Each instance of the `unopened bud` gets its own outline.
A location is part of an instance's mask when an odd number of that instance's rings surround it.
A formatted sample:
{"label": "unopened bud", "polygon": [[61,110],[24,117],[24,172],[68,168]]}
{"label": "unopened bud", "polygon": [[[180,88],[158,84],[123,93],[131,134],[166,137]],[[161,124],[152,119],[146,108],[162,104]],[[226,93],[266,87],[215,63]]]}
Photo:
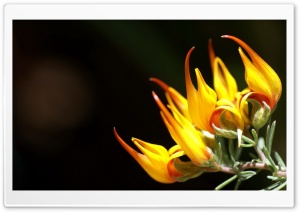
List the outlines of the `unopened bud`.
{"label": "unopened bud", "polygon": [[258,103],[253,103],[256,105],[253,108],[251,118],[251,124],[257,129],[259,129],[263,127],[267,122],[271,113],[271,109],[270,109],[269,105],[268,105],[263,101],[264,106],[260,106],[262,105],[257,102]]}

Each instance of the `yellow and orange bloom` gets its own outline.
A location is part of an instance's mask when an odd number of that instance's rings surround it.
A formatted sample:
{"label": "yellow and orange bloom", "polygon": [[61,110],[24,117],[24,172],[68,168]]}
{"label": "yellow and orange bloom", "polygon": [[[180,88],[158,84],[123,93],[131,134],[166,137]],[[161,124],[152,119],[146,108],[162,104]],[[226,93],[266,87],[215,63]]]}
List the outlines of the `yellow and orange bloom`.
{"label": "yellow and orange bloom", "polygon": [[175,145],[168,150],[165,148],[163,146],[149,143],[136,138],[132,138],[133,143],[135,144],[142,153],[138,152],[129,146],[118,134],[114,127],[114,132],[115,136],[119,142],[123,147],[139,164],[147,173],[151,177],[158,182],[167,184],[177,182],[183,182],[189,179],[197,177],[203,173],[203,170],[198,166],[190,162],[181,161],[179,157],[185,154],[179,145]]}
{"label": "yellow and orange bloom", "polygon": [[[268,120],[271,113],[276,107],[278,101],[279,101],[282,91],[282,85],[280,79],[274,70],[255,52],[245,43],[241,40],[233,36],[226,35],[222,38],[228,38],[233,40],[241,46],[238,50],[239,52],[245,67],[245,79],[247,83],[249,88],[246,88],[242,93],[241,103],[238,105],[242,107],[240,111],[244,110],[246,102],[250,102],[253,107],[251,117],[251,124],[257,129],[258,129],[264,126]],[[246,122],[249,122],[248,114],[241,112]],[[244,54],[242,48],[246,50],[252,61]]]}
{"label": "yellow and orange bloom", "polygon": [[174,141],[176,142],[195,165],[202,166],[206,164],[211,159],[212,155],[212,151],[208,147],[204,141],[202,133],[194,127],[194,125],[173,107],[169,106],[170,109],[175,116],[173,116],[160,100],[157,95],[153,91],[153,96],[157,104],[161,111],[161,115],[164,122]]}
{"label": "yellow and orange bloom", "polygon": [[[240,92],[235,80],[221,59],[215,55],[211,39],[209,42],[209,55],[213,76],[214,90],[207,85],[199,69],[195,69],[197,84],[197,88],[194,87],[191,79],[189,63],[190,57],[194,47],[188,51],[185,61],[185,78],[187,97],[186,99],[176,90],[157,78],[151,78],[150,80],[158,84],[165,92],[168,105],[164,105],[156,94],[152,92],[153,97],[159,108],[162,119],[176,145],[168,150],[162,146],[148,143],[136,138],[132,138],[133,142],[142,153],[138,152],[125,143],[114,128],[115,137],[124,148],[154,180],[164,183],[182,182],[198,176],[206,171],[215,171],[219,169],[216,163],[218,156],[214,155],[216,141],[215,135],[222,136],[228,138],[237,138],[239,148],[242,142],[242,134],[247,135],[247,128],[250,124],[256,129],[263,127],[268,120],[271,113],[275,108],[280,98],[282,90],[281,82],[274,70],[245,43],[241,40],[233,36],[226,35],[221,37],[232,39],[240,45],[239,52],[245,67],[245,77],[248,87]],[[179,159],[185,154],[191,161],[185,162]],[[244,54],[242,48],[246,50],[252,61]],[[249,102],[252,106],[251,114],[249,111]]]}
{"label": "yellow and orange bloom", "polygon": [[[260,95],[267,97],[268,101],[267,103],[272,110],[274,109],[277,103],[280,98],[282,91],[282,85],[280,79],[274,70],[255,52],[245,43],[241,40],[233,36],[228,35],[224,35],[223,38],[228,38],[233,40],[241,46],[242,48],[239,48],[239,52],[245,67],[245,79],[251,91],[255,92],[257,96]],[[251,62],[247,56],[244,53],[242,49],[243,47],[249,55],[252,61]],[[264,98],[263,96],[258,98]]]}

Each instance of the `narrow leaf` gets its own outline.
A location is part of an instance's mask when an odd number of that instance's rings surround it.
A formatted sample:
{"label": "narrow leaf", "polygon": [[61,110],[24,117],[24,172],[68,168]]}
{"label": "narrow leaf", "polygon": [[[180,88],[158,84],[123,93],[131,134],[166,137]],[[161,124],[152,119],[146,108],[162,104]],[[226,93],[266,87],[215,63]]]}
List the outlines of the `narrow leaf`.
{"label": "narrow leaf", "polygon": [[277,181],[279,178],[275,176],[267,176],[267,178],[273,180],[273,181]]}
{"label": "narrow leaf", "polygon": [[270,125],[267,126],[266,135],[266,146],[269,152],[270,152],[269,146],[271,145],[269,145],[270,141],[269,143],[270,137]]}
{"label": "narrow leaf", "polygon": [[256,176],[256,172],[254,171],[243,171],[241,172],[240,173],[240,178],[238,178],[242,181],[246,180],[254,176],[255,174]]}
{"label": "narrow leaf", "polygon": [[280,184],[281,186],[281,182],[279,181],[277,181],[277,182],[271,185],[264,189],[262,190],[271,190],[279,186]]}
{"label": "narrow leaf", "polygon": [[251,144],[241,144],[241,147],[253,147],[255,145]]}
{"label": "narrow leaf", "polygon": [[234,155],[235,157],[234,144],[235,142],[232,140],[230,140],[229,143],[229,154],[231,159],[234,164],[235,162],[235,158]]}
{"label": "narrow leaf", "polygon": [[274,154],[277,161],[278,161],[278,165],[279,165],[283,168],[284,168],[285,170],[286,166],[284,162],[278,152],[274,152],[276,153]]}
{"label": "narrow leaf", "polygon": [[262,149],[267,159],[268,159],[269,164],[270,165],[266,164],[270,167],[268,168],[273,167],[272,170],[273,172],[277,171],[277,168],[275,163],[271,157],[266,147],[264,145],[263,149]]}
{"label": "narrow leaf", "polygon": [[216,154],[217,152],[218,162],[220,164],[222,164],[222,156],[223,158],[222,151],[222,146],[220,141],[218,141],[217,143]]}
{"label": "narrow leaf", "polygon": [[270,132],[268,144],[267,148],[270,153],[272,149],[272,145],[275,131],[276,123],[276,121],[274,121],[271,126],[270,128]]}
{"label": "narrow leaf", "polygon": [[258,144],[257,144],[259,148],[259,149],[263,149],[264,145],[265,147],[265,142],[263,137],[260,137],[258,140]]}
{"label": "narrow leaf", "polygon": [[258,140],[258,136],[257,133],[255,129],[253,129],[251,130],[254,140],[254,141],[256,144]]}
{"label": "narrow leaf", "polygon": [[275,188],[273,190],[277,191],[282,189],[283,188],[287,185],[287,181],[283,182],[282,184]]}

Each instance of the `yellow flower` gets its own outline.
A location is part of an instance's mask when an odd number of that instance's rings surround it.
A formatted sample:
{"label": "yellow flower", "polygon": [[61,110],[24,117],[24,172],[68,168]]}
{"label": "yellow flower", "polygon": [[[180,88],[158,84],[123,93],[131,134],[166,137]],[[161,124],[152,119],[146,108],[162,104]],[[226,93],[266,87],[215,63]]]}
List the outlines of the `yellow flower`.
{"label": "yellow flower", "polygon": [[184,153],[177,144],[168,151],[162,146],[160,145],[151,144],[136,138],[132,138],[132,140],[137,147],[141,150],[142,154],[138,152],[129,146],[117,133],[114,127],[114,132],[115,136],[119,142],[124,148],[140,165],[148,174],[151,177],[155,180],[162,183],[173,183],[177,181],[173,176],[178,177],[182,175],[174,168],[173,161],[174,158],[184,155]]}
{"label": "yellow flower", "polygon": [[187,119],[173,107],[169,106],[173,114],[177,115],[173,116],[160,100],[157,95],[153,91],[153,96],[155,100],[161,111],[161,115],[164,122],[172,137],[177,144],[181,147],[184,152],[191,160],[195,164],[199,166],[203,165],[210,160],[212,152],[207,146],[200,131],[196,130],[192,123]]}
{"label": "yellow flower", "polygon": [[213,71],[213,78],[214,88],[217,94],[219,100],[224,99],[230,100],[231,102],[235,101],[236,94],[238,90],[236,81],[235,80],[232,76],[223,62],[220,58],[215,56],[214,50],[212,45],[212,41],[210,38],[209,43],[209,55],[210,59],[211,67]]}
{"label": "yellow flower", "polygon": [[273,111],[277,103],[280,98],[282,91],[282,85],[280,79],[274,70],[255,52],[245,43],[241,40],[233,36],[228,35],[224,35],[223,38],[228,38],[233,40],[244,48],[250,57],[252,61],[252,63],[249,59],[244,53],[240,47],[239,52],[244,64],[245,68],[245,79],[248,85],[251,90],[258,94],[257,97],[260,95],[266,96],[268,100],[269,106]]}
{"label": "yellow flower", "polygon": [[216,106],[217,96],[214,90],[209,87],[205,82],[198,68],[195,69],[198,87],[197,91],[192,83],[189,66],[189,60],[192,50],[193,52],[194,47],[189,50],[189,51],[186,57],[185,64],[185,77],[187,94],[188,108],[192,121],[199,129],[207,131],[211,133],[215,133],[210,123],[210,118]]}
{"label": "yellow flower", "polygon": [[179,157],[185,154],[179,145],[175,145],[168,150],[163,147],[164,146],[149,143],[136,138],[132,138],[132,140],[136,146],[140,149],[142,153],[138,152],[129,146],[118,134],[114,127],[114,132],[115,136],[119,142],[124,148],[140,165],[147,173],[151,177],[155,180],[161,183],[166,183],[183,182],[193,178],[197,177],[203,173],[202,167],[197,166],[190,161],[181,161]]}

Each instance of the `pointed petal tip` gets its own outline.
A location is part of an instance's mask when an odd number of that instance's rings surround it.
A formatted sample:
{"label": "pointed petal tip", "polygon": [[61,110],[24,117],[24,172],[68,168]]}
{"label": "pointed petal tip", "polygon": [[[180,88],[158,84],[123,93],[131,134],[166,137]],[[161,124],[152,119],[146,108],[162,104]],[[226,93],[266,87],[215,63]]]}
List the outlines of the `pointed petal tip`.
{"label": "pointed petal tip", "polygon": [[155,101],[158,105],[160,108],[162,104],[157,94],[153,91],[152,90],[152,95]]}
{"label": "pointed petal tip", "polygon": [[154,91],[152,91],[152,96],[153,96],[155,100],[159,98],[158,97]]}
{"label": "pointed petal tip", "polygon": [[116,135],[117,134],[116,127],[113,127],[114,134]]}
{"label": "pointed petal tip", "polygon": [[164,91],[167,91],[169,87],[168,85],[161,80],[156,78],[150,78],[150,81],[154,82],[160,86]]}
{"label": "pointed petal tip", "polygon": [[193,46],[193,48],[192,46],[188,52],[189,55],[195,48],[195,46]]}

